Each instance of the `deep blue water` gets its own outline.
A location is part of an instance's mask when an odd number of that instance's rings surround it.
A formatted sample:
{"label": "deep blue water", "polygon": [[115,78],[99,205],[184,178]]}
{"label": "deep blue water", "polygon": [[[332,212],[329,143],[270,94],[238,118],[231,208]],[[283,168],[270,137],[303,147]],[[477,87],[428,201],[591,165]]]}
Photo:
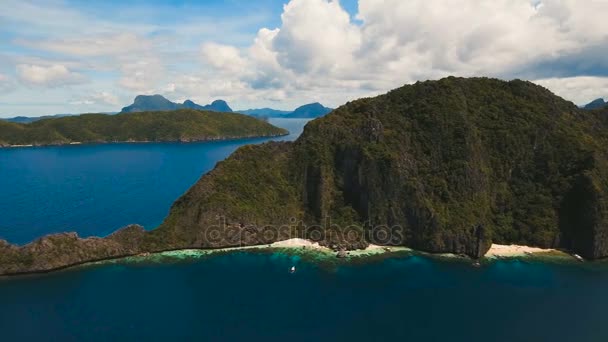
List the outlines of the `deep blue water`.
{"label": "deep blue water", "polygon": [[[515,261],[502,261],[474,268],[467,263],[439,260],[413,255],[359,263],[310,262],[293,255],[264,253],[233,253],[183,261],[155,263],[119,263],[78,268],[42,275],[0,279],[0,341],[99,341],[147,340],[353,341],[608,341],[608,319],[605,314],[608,303],[608,267],[600,264],[561,264]],[[140,223],[151,229],[163,220],[172,202],[217,162],[245,143],[258,143],[269,139],[189,144],[125,144],[7,149],[0,149],[0,237],[22,244],[50,232],[74,230],[83,235],[104,235],[128,223]],[[274,121],[295,133],[283,139],[295,139],[305,121]],[[294,264],[299,268],[294,275],[286,271]]]}
{"label": "deep blue water", "polygon": [[101,144],[93,145],[0,149],[0,239],[22,244],[49,233],[67,231],[76,231],[82,236],[104,236],[123,226],[134,223],[140,224],[149,229],[157,227],[166,216],[172,203],[200,178],[202,174],[212,169],[218,161],[223,160],[239,146],[271,140],[293,140],[300,134],[307,119],[272,119],[271,123],[288,129],[291,134],[284,137],[269,139],[265,138],[230,141],[191,143]]}
{"label": "deep blue water", "polygon": [[[583,268],[577,265],[554,265],[503,261],[480,268],[473,268],[469,264],[439,261],[417,256],[404,257],[327,269],[286,255],[236,253],[187,262],[152,264],[116,264],[76,269],[40,276],[0,280],[0,332],[3,341],[56,340],[105,341],[115,340],[282,341],[374,341],[378,340],[431,341],[608,341],[608,325],[606,319],[608,271]],[[296,274],[286,272],[293,263],[299,265]]]}

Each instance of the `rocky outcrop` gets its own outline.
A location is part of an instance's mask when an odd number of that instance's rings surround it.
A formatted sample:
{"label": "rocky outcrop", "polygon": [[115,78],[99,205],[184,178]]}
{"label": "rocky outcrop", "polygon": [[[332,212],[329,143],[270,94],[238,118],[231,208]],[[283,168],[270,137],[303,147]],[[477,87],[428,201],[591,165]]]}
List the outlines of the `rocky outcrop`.
{"label": "rocky outcrop", "polygon": [[142,251],[142,242],[146,232],[141,226],[131,225],[120,230],[105,238],[79,238],[76,233],[63,233],[46,236],[21,247],[11,245],[0,239],[0,274],[15,274],[41,272],[63,268],[88,262],[138,254]]}

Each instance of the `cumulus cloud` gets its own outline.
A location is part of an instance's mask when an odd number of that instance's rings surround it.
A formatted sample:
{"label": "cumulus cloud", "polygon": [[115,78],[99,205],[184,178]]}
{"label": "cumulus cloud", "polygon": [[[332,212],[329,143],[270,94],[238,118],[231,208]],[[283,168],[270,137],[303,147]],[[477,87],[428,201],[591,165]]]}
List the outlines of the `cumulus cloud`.
{"label": "cumulus cloud", "polygon": [[[564,92],[565,84],[572,84],[570,77],[590,76],[596,74],[608,76],[608,61],[605,57],[608,52],[608,21],[604,18],[608,10],[608,2],[596,1],[583,4],[573,0],[500,0],[481,2],[474,0],[452,0],[445,2],[418,0],[360,0],[356,20],[352,20],[337,0],[291,0],[284,8],[281,27],[273,29],[262,28],[249,48],[239,50],[235,47],[211,45],[218,52],[211,56],[204,50],[205,60],[208,65],[243,82],[249,91],[281,90],[289,95],[313,94],[331,101],[336,99],[341,91],[343,100],[367,94],[382,92],[397,86],[423,79],[435,79],[451,75],[538,79],[556,89],[576,100],[592,96],[574,96],[573,92]],[[569,75],[569,80],[547,82],[553,77],[562,78]]]}
{"label": "cumulus cloud", "polygon": [[28,85],[52,87],[64,86],[65,85],[84,83],[87,79],[82,75],[78,73],[70,71],[66,66],[57,64],[48,66],[25,64],[20,64],[16,66],[17,75],[22,82]]}
{"label": "cumulus cloud", "polygon": [[201,48],[202,57],[204,61],[216,69],[235,72],[241,72],[245,71],[247,63],[241,56],[240,51],[236,48],[231,46],[210,42],[206,42]]}
{"label": "cumulus cloud", "polygon": [[281,17],[283,25],[272,39],[272,46],[280,64],[285,67],[300,73],[308,73],[329,72],[348,66],[353,55],[360,47],[361,37],[359,28],[351,23],[349,14],[341,7],[338,1],[314,0],[303,1],[296,0],[290,2],[284,7],[284,11]]}
{"label": "cumulus cloud", "polygon": [[[44,22],[56,36],[28,34],[11,42],[34,51],[46,51],[41,56],[22,56],[11,65],[19,64],[16,78],[28,85],[56,86],[81,82],[85,77],[73,71],[89,70],[106,74],[98,88],[117,94],[170,94],[171,98],[188,98],[204,103],[220,97],[240,105],[264,106],[279,101],[279,107],[288,108],[307,102],[319,101],[332,107],[362,96],[371,96],[417,80],[436,79],[450,75],[499,77],[504,79],[523,78],[542,84],[560,95],[579,104],[607,95],[608,72],[608,19],[608,1],[552,0],[450,0],[440,1],[418,0],[358,0],[357,13],[348,13],[337,0],[290,0],[283,7],[280,24],[275,27],[260,27],[252,39],[248,32],[231,39],[228,29],[191,19],[190,30],[175,24],[112,23],[91,17],[75,10],[59,11],[60,5],[51,6],[48,16],[39,6],[27,1],[8,0],[13,13],[0,13],[0,20],[31,28]],[[102,100],[86,97],[79,100],[100,104]],[[89,29],[78,31],[83,22],[92,22]],[[198,35],[208,28],[212,34]],[[241,24],[245,18],[231,19]],[[219,41],[208,41],[210,36]]]}

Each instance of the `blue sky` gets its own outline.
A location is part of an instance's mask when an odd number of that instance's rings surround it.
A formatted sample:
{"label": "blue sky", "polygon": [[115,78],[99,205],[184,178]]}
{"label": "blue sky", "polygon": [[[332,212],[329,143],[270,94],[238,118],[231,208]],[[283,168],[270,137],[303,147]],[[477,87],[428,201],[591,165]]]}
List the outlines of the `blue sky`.
{"label": "blue sky", "polygon": [[496,77],[505,79],[522,78],[533,81],[580,105],[598,97],[608,97],[608,9],[608,1],[554,0],[453,0],[444,2],[421,0],[299,0],[121,1],[3,0],[0,16],[0,117],[108,111],[118,111],[139,94],[161,94],[174,101],[190,99],[203,104],[222,97],[237,109],[261,107],[291,109],[303,103],[319,101],[329,106],[336,106],[358,97],[375,95],[417,80],[436,79],[450,75]]}

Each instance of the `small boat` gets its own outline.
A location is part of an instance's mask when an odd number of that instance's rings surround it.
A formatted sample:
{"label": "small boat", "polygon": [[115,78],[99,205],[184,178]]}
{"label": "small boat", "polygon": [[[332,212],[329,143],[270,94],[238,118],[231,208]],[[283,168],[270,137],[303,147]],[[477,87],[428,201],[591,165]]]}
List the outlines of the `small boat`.
{"label": "small boat", "polygon": [[294,266],[293,265],[290,269],[290,273],[292,273],[292,274],[296,272],[296,267]]}
{"label": "small boat", "polygon": [[581,262],[585,261],[584,260],[581,256],[577,254],[573,254],[572,256],[576,259]]}
{"label": "small boat", "polygon": [[473,262],[472,266],[474,267],[479,268],[481,265],[479,261],[474,261],[476,262]]}

